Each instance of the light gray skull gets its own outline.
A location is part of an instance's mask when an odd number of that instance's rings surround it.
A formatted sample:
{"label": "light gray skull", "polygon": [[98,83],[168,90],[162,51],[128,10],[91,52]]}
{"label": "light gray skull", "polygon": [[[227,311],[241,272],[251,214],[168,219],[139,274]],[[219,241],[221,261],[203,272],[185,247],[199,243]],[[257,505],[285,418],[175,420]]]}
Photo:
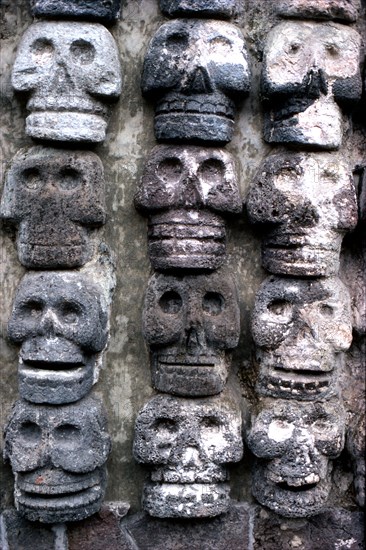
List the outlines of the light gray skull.
{"label": "light gray skull", "polygon": [[135,197],[135,207],[143,213],[149,215],[149,228],[148,232],[150,260],[154,269],[162,270],[173,269],[216,269],[224,262],[226,251],[226,230],[223,216],[241,212],[241,204],[234,161],[232,156],[222,149],[187,146],[166,146],[162,145],[153,149],[146,163],[140,186]]}
{"label": "light gray skull", "polygon": [[30,113],[26,120],[26,133],[33,138],[49,140],[83,142],[102,142],[105,138],[106,129],[110,111],[109,103],[119,97],[121,90],[121,78],[118,51],[112,36],[105,27],[97,23],[67,22],[39,22],[30,26],[23,35],[17,53],[12,75],[12,83],[15,90],[29,94],[27,108]]}
{"label": "light gray skull", "polygon": [[310,145],[325,149],[339,148],[342,141],[342,109],[360,99],[362,89],[359,64],[360,58],[361,37],[354,29],[334,23],[294,22],[284,22],[274,28],[269,34],[264,52],[262,82],[262,91],[265,99],[269,100],[268,111],[264,130],[265,138],[268,142]]}
{"label": "light gray skull", "polygon": [[144,508],[150,515],[160,517],[205,517],[214,516],[227,511],[229,503],[229,491],[227,463],[240,461],[243,453],[243,446],[241,436],[241,415],[235,402],[227,398],[214,398],[203,400],[191,400],[159,395],[151,399],[143,408],[138,415],[135,428],[134,455],[139,462],[152,465],[151,482],[145,485],[143,501]]}
{"label": "light gray skull", "polygon": [[19,512],[31,521],[39,521],[47,523],[56,523],[68,521],[78,521],[87,517],[99,510],[104,496],[106,481],[105,463],[110,451],[110,439],[107,432],[106,419],[100,403],[89,397],[76,404],[58,407],[34,405],[22,400],[16,403],[5,430],[5,458],[9,459],[15,476],[15,504]]}
{"label": "light gray skull", "polygon": [[276,2],[276,9],[279,14],[288,17],[319,19],[326,19],[343,20],[349,22],[353,22],[357,20],[359,13],[361,3],[360,0],[280,0]]}
{"label": "light gray skull", "polygon": [[160,27],[151,41],[145,58],[142,79],[142,91],[147,96],[158,100],[155,113],[155,135],[158,140],[225,143],[231,140],[234,126],[235,106],[234,100],[249,91],[250,75],[245,44],[240,30],[229,23],[211,20],[179,19],[166,23]]}
{"label": "light gray skull", "polygon": [[151,349],[152,383],[157,390],[184,396],[198,396],[213,395],[221,392],[227,379],[230,362],[227,351],[236,347],[239,339],[240,324],[238,300],[235,286],[229,275],[223,272],[218,272],[208,275],[201,275],[177,277],[158,274],[151,277],[146,291],[143,318],[143,334]]}
{"label": "light gray skull", "polygon": [[345,413],[339,401],[310,404],[276,400],[270,403],[264,403],[264,408],[253,421],[248,437],[249,448],[259,459],[253,469],[253,495],[261,504],[286,517],[307,517],[320,513],[326,505],[331,488],[331,478],[332,464],[330,460],[338,457],[344,447]]}
{"label": "light gray skull", "polygon": [[98,354],[105,346],[108,338],[107,319],[107,309],[101,288],[86,276],[77,272],[54,272],[26,273],[18,288],[8,326],[9,338],[15,343],[21,344],[19,359],[19,390],[22,397],[32,402],[57,404],[75,401],[86,395],[92,386],[97,380],[100,361]]}
{"label": "light gray skull", "polygon": [[104,189],[103,167],[99,158],[94,153],[82,151],[60,150],[36,147],[26,151],[20,151],[13,160],[7,175],[0,210],[0,214],[2,218],[19,226],[17,240],[19,261],[27,267],[47,269],[79,267],[91,258],[93,248],[90,238],[91,228],[102,225],[105,220]]}
{"label": "light gray skull", "polygon": [[252,326],[253,338],[256,345],[256,360],[259,370],[257,390],[260,394],[303,400],[312,400],[336,393],[338,377],[343,358],[343,353],[350,347],[352,340],[352,331],[350,299],[347,289],[339,279],[310,280],[270,277],[264,281],[257,294],[252,317]]}
{"label": "light gray skull", "polygon": [[342,239],[345,233],[355,227],[357,222],[357,204],[352,174],[346,162],[335,153],[296,153],[283,153],[269,156],[260,167],[247,199],[247,209],[252,222],[267,224],[267,233],[262,244],[262,262],[264,267],[273,273],[301,276],[327,276],[337,274],[339,269],[339,258]]}

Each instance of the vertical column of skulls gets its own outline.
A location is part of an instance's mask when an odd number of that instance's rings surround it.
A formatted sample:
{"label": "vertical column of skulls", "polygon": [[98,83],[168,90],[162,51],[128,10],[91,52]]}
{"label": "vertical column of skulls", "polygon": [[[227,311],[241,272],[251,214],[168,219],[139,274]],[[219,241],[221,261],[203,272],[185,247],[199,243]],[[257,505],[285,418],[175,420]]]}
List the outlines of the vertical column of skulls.
{"label": "vertical column of skulls", "polygon": [[112,102],[118,99],[121,89],[121,76],[117,46],[111,34],[99,21],[109,23],[117,19],[119,2],[80,3],[75,0],[32,0],[31,11],[36,20],[25,32],[18,47],[12,74],[12,83],[15,90],[27,97],[26,133],[37,145],[20,150],[11,162],[7,173],[1,204],[1,218],[16,227],[18,260],[28,269],[17,290],[8,327],[9,339],[20,346],[18,367],[20,399],[14,405],[5,429],[5,453],[15,475],[15,504],[20,514],[30,520],[51,523],[80,520],[96,512],[101,507],[106,485],[106,461],[111,447],[102,403],[90,395],[102,364],[102,355],[108,339],[108,319],[114,276],[110,254],[101,252],[99,228],[106,222],[103,164],[95,153],[86,149],[104,141]]}
{"label": "vertical column of skulls", "polygon": [[258,405],[248,436],[248,444],[258,460],[253,473],[253,494],[260,503],[285,517],[305,517],[317,514],[326,507],[331,489],[332,462],[343,450],[345,438],[345,413],[339,384],[345,353],[353,341],[349,292],[338,276],[340,250],[343,236],[356,226],[357,208],[350,161],[345,136],[350,110],[362,93],[359,67],[361,38],[350,25],[357,17],[358,1],[281,0],[276,6],[278,13],[287,18],[269,32],[263,56],[262,92],[265,114],[264,137],[267,142],[279,146],[278,150],[266,158],[259,168],[248,195],[247,206],[252,223],[263,224],[262,266],[271,273],[257,293],[252,322],[257,380]]}
{"label": "vertical column of skulls", "polygon": [[242,212],[234,158],[222,147],[232,139],[235,124],[236,100],[248,93],[250,80],[247,51],[240,29],[227,21],[233,14],[234,1],[162,1],[161,8],[166,15],[181,18],[168,21],[157,30],[147,50],[142,75],[142,93],[155,102],[155,136],[159,144],[150,152],[135,199],[135,207],[148,218],[148,252],[154,272],[148,283],[143,314],[143,333],[150,350],[152,385],[159,392],[139,412],[136,423],[134,454],[136,460],[150,466],[151,478],[144,488],[143,507],[150,515],[158,517],[211,517],[227,511],[230,502],[227,463],[239,461],[242,457],[241,418],[237,402],[226,386],[230,365],[230,351],[237,346],[240,327],[237,291],[231,274],[223,265],[226,259],[226,218]]}

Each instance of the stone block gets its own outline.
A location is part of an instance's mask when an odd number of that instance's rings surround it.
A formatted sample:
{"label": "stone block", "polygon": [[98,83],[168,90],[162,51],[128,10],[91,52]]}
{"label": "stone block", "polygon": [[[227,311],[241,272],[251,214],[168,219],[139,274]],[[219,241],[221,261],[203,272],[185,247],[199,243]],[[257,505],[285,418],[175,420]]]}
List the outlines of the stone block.
{"label": "stone block", "polygon": [[120,17],[121,4],[121,0],[34,0],[30,0],[30,7],[32,15],[36,17],[49,19],[53,18],[62,19],[60,18],[97,21],[105,23],[112,23]]}
{"label": "stone block", "polygon": [[0,527],[2,550],[50,550],[55,548],[55,542],[57,534],[51,525],[43,525],[39,523],[31,522],[20,516],[18,512],[11,509],[6,509],[1,516]]}

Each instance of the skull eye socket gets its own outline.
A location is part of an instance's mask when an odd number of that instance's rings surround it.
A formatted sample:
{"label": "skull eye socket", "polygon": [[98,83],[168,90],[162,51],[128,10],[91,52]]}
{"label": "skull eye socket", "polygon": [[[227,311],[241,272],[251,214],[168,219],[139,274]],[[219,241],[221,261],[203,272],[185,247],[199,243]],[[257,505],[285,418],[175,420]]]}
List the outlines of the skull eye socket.
{"label": "skull eye socket", "polygon": [[60,311],[62,318],[65,322],[69,324],[73,324],[77,321],[80,316],[82,312],[80,305],[74,302],[68,301],[66,301],[61,304]]}
{"label": "skull eye socket", "polygon": [[319,308],[321,314],[326,317],[330,318],[334,316],[335,310],[334,312],[334,308],[327,304],[321,304]]}
{"label": "skull eye socket", "polygon": [[80,39],[73,42],[70,47],[70,52],[73,62],[78,64],[85,65],[92,63],[95,57],[95,49],[93,45],[85,40]]}
{"label": "skull eye socket", "polygon": [[177,292],[173,291],[167,291],[161,296],[159,300],[159,304],[160,308],[165,312],[163,313],[172,314],[177,314],[181,310],[183,302],[181,296]]}
{"label": "skull eye socket", "polygon": [[22,303],[21,308],[24,312],[31,316],[36,318],[40,316],[43,310],[44,306],[43,302],[41,300],[35,299],[32,298]]}
{"label": "skull eye socket", "polygon": [[223,50],[230,52],[232,52],[231,51],[233,47],[233,42],[228,38],[224,36],[218,36],[213,38],[213,39],[209,41],[210,47],[214,50],[219,50],[221,54],[222,52],[223,54]]}
{"label": "skull eye socket", "polygon": [[334,44],[327,44],[325,47],[326,52],[329,56],[334,58],[339,57],[340,53],[340,51],[338,47]]}
{"label": "skull eye socket", "polygon": [[178,431],[178,427],[176,422],[173,420],[169,418],[159,418],[157,419],[156,419],[152,427],[156,430],[162,433],[172,434]]}
{"label": "skull eye socket", "polygon": [[58,443],[62,444],[63,443],[67,444],[75,441],[75,439],[80,439],[80,428],[72,424],[64,424],[57,427],[54,431],[54,433],[58,440]]}
{"label": "skull eye socket", "polygon": [[201,427],[209,429],[219,429],[221,428],[223,424],[221,420],[217,417],[212,415],[208,416],[206,416],[202,418],[201,423]]}
{"label": "skull eye socket", "polygon": [[42,186],[43,182],[41,178],[41,174],[38,168],[32,167],[33,168],[28,168],[22,171],[21,177],[25,185],[29,190],[34,191],[38,189]]}
{"label": "skull eye socket", "polygon": [[288,49],[288,53],[292,55],[298,54],[299,52],[302,48],[302,46],[300,42],[293,42],[289,45]]}
{"label": "skull eye socket", "polygon": [[215,316],[220,314],[223,310],[225,305],[225,301],[223,296],[219,293],[215,292],[207,292],[203,299],[202,305],[203,309],[207,314]]}
{"label": "skull eye socket", "polygon": [[169,158],[160,162],[157,168],[156,173],[159,179],[163,180],[166,183],[175,183],[179,182],[182,172],[182,163],[176,158]]}
{"label": "skull eye socket", "polygon": [[174,52],[179,53],[188,47],[189,37],[187,34],[180,32],[175,32],[177,33],[173,33],[166,38],[166,45],[170,50]]}
{"label": "skull eye socket", "polygon": [[81,185],[81,176],[80,172],[72,168],[65,168],[60,171],[60,175],[59,186],[62,190],[67,191],[71,191],[75,189]]}
{"label": "skull eye socket", "polygon": [[225,171],[225,167],[223,162],[217,159],[206,159],[200,166],[198,170],[198,174],[201,180],[208,185],[211,186],[222,181],[224,176]]}
{"label": "skull eye socket", "polygon": [[33,60],[36,64],[41,66],[48,64],[52,61],[54,54],[54,47],[50,39],[40,38],[33,42],[31,49]]}
{"label": "skull eye socket", "polygon": [[41,438],[42,431],[40,427],[34,422],[29,421],[27,422],[23,422],[20,426],[19,430],[19,434],[22,439],[28,443],[33,443],[37,444]]}
{"label": "skull eye socket", "polygon": [[284,300],[274,300],[267,305],[268,311],[279,319],[277,320],[287,322],[292,319],[292,304]]}

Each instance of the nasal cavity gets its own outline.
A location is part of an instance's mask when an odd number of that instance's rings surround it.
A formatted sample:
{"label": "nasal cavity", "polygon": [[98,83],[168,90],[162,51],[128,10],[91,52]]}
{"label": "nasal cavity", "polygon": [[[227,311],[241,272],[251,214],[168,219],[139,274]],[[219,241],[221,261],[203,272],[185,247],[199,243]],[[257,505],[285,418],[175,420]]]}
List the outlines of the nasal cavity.
{"label": "nasal cavity", "polygon": [[187,84],[187,88],[190,92],[199,93],[211,93],[213,90],[210,80],[209,76],[206,69],[202,67],[197,67],[192,73],[188,79]]}

